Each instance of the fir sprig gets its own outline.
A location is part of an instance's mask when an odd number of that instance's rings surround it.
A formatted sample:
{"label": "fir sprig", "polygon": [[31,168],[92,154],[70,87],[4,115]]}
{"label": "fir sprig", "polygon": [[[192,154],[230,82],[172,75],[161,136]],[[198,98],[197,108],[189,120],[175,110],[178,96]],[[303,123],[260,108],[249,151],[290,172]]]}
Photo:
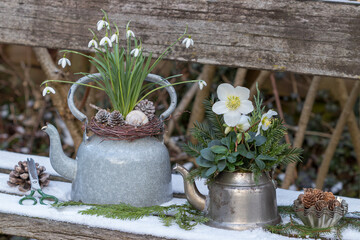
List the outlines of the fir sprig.
{"label": "fir sprig", "polygon": [[181,228],[186,230],[190,230],[194,228],[197,224],[207,222],[208,220],[201,211],[194,209],[191,205],[187,203],[182,205],[158,206],[142,207],[136,207],[126,204],[105,204],[101,205],[97,204],[86,204],[78,202],[68,201],[70,202],[63,202],[51,205],[57,208],[61,208],[69,206],[91,206],[91,208],[84,210],[79,211],[80,214],[88,215],[103,216],[107,218],[119,219],[126,220],[136,220],[148,216],[155,216],[159,217],[165,226],[169,226],[175,223]]}

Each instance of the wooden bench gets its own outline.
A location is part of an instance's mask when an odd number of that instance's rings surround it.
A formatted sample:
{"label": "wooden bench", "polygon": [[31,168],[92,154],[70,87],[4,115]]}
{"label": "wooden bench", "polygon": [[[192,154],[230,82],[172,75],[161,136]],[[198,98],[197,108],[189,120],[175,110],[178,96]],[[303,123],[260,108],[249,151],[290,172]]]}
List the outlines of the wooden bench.
{"label": "wooden bench", "polygon": [[[123,27],[131,19],[132,28],[143,40],[145,52],[153,52],[155,57],[188,26],[196,47],[185,51],[175,51],[167,58],[180,61],[191,61],[205,64],[274,71],[287,71],[296,73],[343,78],[360,79],[360,5],[355,2],[344,2],[305,0],[201,0],[197,1],[187,0],[163,1],[154,0],[140,1],[131,0],[127,1],[69,0],[56,1],[50,0],[1,0],[0,5],[0,43],[32,46],[48,78],[60,77],[61,73],[54,64],[48,64],[52,59],[47,54],[47,48],[56,49],[64,48],[87,51],[87,44],[91,37],[88,28],[94,29],[97,21],[102,17],[101,8],[107,11],[111,20]],[[0,195],[1,203],[6,202],[10,207],[0,210],[0,233],[33,237],[40,239],[87,239],[91,238],[114,239],[156,239],[145,235],[150,233],[160,237],[179,238],[206,238],[207,227],[203,226],[197,231],[187,233],[183,232],[179,235],[169,235],[143,230],[154,225],[146,226],[137,221],[133,227],[145,231],[137,234],[129,233],[128,229],[116,228],[115,232],[99,228],[91,228],[87,225],[65,223],[63,217],[67,214],[59,212],[61,216],[53,221],[45,220],[34,211],[26,212],[31,206],[21,207],[16,203],[18,196],[8,195],[12,192],[3,185]],[[300,119],[303,123],[299,128],[295,142],[301,145],[304,132],[307,124],[306,113],[310,113],[314,97],[309,95],[306,100],[308,108]],[[349,101],[340,119],[347,119],[353,102]],[[310,91],[316,92],[320,78],[315,77]],[[296,193],[279,191],[278,200],[287,195]],[[6,158],[11,155],[6,154],[0,160],[0,164],[9,163]],[[337,133],[342,132],[343,123],[336,128]],[[53,103],[66,106],[59,98]],[[351,96],[358,94],[358,85],[353,91]],[[8,172],[13,166],[3,168],[3,172]],[[246,236],[247,232],[239,232],[237,236]],[[331,143],[336,145],[338,140],[335,136]],[[42,206],[35,206],[34,209],[49,209]],[[294,165],[287,173],[289,177],[294,169]],[[121,226],[121,220],[113,224]],[[90,217],[85,220],[85,224],[91,221]],[[68,125],[72,120],[64,119]],[[331,148],[327,156],[331,157]],[[21,159],[16,155],[16,162]]]}
{"label": "wooden bench", "polygon": [[[38,205],[19,205],[18,202],[24,193],[7,185],[8,173],[16,165],[18,161],[23,161],[28,157],[32,157],[35,161],[47,168],[47,172],[59,180],[59,175],[53,170],[47,157],[32,156],[4,151],[0,151],[0,200],[0,233],[39,239],[142,239],[202,239],[206,240],[215,239],[245,239],[251,234],[256,234],[261,238],[276,238],[276,236],[261,229],[257,230],[253,233],[249,230],[240,232],[228,230],[217,229],[203,225],[198,225],[192,230],[188,231],[181,229],[176,225],[168,227],[164,226],[156,217],[148,217],[135,221],[127,221],[94,216],[82,215],[77,212],[88,208],[83,206],[79,207],[67,207],[63,209],[57,209],[50,206]],[[52,180],[49,186],[44,188],[44,192],[58,197],[60,201],[70,201],[71,184],[67,182]],[[182,198],[184,192],[183,185],[183,180],[181,176],[172,174],[173,191],[176,196],[169,204],[181,204],[185,203],[186,199]],[[277,193],[278,205],[291,205],[292,201],[296,199],[300,192],[281,189],[277,189]],[[349,205],[349,211],[356,211],[360,205],[360,199],[345,198]],[[207,194],[207,188],[204,180],[195,182],[199,189],[203,194]],[[354,237],[358,236],[360,239],[360,232],[353,231]],[[286,223],[290,219],[283,219]]]}

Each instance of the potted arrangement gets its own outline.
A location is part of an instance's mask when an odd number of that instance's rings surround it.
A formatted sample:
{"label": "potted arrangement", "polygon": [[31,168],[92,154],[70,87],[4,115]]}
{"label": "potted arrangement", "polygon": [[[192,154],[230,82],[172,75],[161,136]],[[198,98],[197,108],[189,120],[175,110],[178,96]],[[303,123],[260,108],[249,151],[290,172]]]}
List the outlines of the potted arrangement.
{"label": "potted arrangement", "polygon": [[[88,48],[94,48],[95,56],[91,56],[69,50],[63,50],[64,56],[57,63],[63,67],[72,63],[66,57],[67,53],[79,54],[87,58],[98,70],[98,74],[78,73],[84,76],[76,82],[49,80],[43,82],[46,86],[43,91],[43,95],[56,92],[48,84],[52,82],[61,82],[73,84],[69,90],[68,99],[68,105],[73,115],[84,123],[84,136],[75,160],[68,157],[63,153],[58,132],[55,127],[50,124],[42,128],[50,136],[50,156],[51,164],[58,173],[72,181],[72,189],[71,196],[73,201],[81,201],[85,203],[110,204],[126,203],[135,206],[146,206],[157,205],[168,201],[172,198],[171,169],[168,151],[161,138],[163,131],[163,120],[167,118],[176,107],[176,94],[172,85],[180,84],[185,82],[170,84],[166,79],[150,73],[175,44],[181,41],[188,49],[194,42],[187,33],[187,26],[184,33],[175,41],[151,64],[152,53],[144,57],[141,41],[136,38],[128,23],[123,34],[115,23],[112,28],[107,15],[103,10],[104,16],[97,24],[97,29],[103,36],[100,40],[92,29],[93,38],[88,43]],[[98,114],[90,120],[75,107],[73,98],[79,86],[86,86],[105,91],[112,106],[112,112],[99,108]],[[170,106],[159,118],[155,116],[155,109],[152,103],[145,98],[153,92],[163,87],[170,93],[171,102]],[[89,138],[86,133],[87,128],[95,133]],[[121,47],[121,37],[125,35],[125,47]],[[199,86],[203,86],[204,82],[196,80],[186,82],[199,82]],[[96,85],[89,85],[92,81]]]}
{"label": "potted arrangement", "polygon": [[[190,155],[196,158],[196,162],[199,167],[189,173],[178,164],[174,169],[182,173],[184,180],[185,192],[190,203],[200,210],[207,212],[207,216],[210,220],[207,224],[217,227],[239,230],[260,226],[279,223],[281,219],[277,212],[276,187],[272,179],[272,172],[276,166],[293,162],[299,161],[302,150],[298,148],[291,148],[289,144],[282,143],[282,138],[287,132],[282,120],[274,117],[278,114],[272,110],[265,112],[259,92],[254,98],[255,108],[249,99],[250,90],[244,87],[234,87],[229,84],[220,84],[217,90],[218,101],[211,100],[204,102],[207,114],[205,123],[196,123],[192,133],[198,144],[187,143],[183,149]],[[192,181],[193,177],[202,177],[208,179],[209,196],[205,197],[199,193]]]}

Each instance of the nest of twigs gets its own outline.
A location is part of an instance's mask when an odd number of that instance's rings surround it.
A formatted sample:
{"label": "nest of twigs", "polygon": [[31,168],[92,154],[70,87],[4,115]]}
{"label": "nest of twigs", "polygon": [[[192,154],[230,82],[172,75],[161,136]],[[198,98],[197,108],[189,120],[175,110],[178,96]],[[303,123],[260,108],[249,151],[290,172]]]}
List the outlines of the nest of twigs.
{"label": "nest of twigs", "polygon": [[127,125],[109,126],[108,124],[104,124],[97,122],[94,117],[91,119],[89,125],[88,123],[87,129],[91,131],[95,134],[109,140],[128,140],[130,141],[150,136],[156,136],[164,134],[164,124],[159,118],[155,117],[145,125],[135,127],[131,125]]}

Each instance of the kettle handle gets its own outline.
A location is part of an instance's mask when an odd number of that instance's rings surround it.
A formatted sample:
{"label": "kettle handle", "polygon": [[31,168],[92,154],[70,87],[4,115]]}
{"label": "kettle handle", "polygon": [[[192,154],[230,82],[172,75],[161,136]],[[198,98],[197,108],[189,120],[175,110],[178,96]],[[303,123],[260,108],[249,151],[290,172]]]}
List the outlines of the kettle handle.
{"label": "kettle handle", "polygon": [[[103,80],[100,73],[95,73],[81,78],[75,83],[77,84],[73,84],[69,90],[68,95],[68,106],[73,115],[79,120],[85,123],[85,129],[88,122],[88,120],[87,116],[77,109],[74,103],[74,95],[79,86],[79,82],[81,84],[86,84],[91,82],[95,79],[99,80]],[[175,90],[173,86],[167,86],[165,88],[169,94],[171,100],[169,108],[164,112],[160,115],[160,120],[162,121],[170,116],[170,115],[175,109],[177,102],[177,96]],[[170,83],[165,79],[157,75],[153,74],[148,74],[148,75],[145,79],[145,81],[156,83],[163,86],[170,85]]]}

